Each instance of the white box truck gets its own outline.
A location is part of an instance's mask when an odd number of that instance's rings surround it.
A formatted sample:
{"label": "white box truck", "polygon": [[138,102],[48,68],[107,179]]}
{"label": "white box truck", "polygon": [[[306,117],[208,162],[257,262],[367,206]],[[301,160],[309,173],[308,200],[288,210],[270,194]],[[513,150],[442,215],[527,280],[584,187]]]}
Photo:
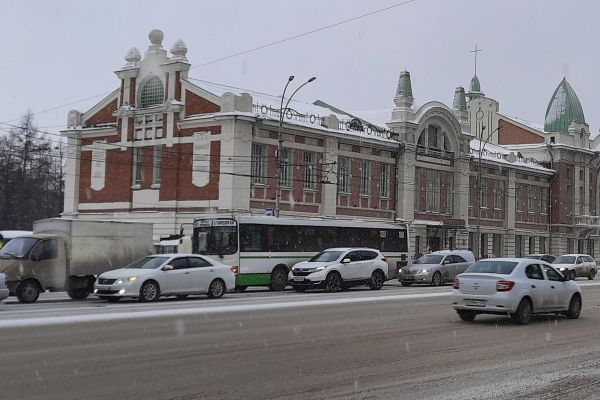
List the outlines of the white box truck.
{"label": "white box truck", "polygon": [[32,235],[13,238],[0,252],[0,272],[6,274],[7,285],[11,295],[16,296],[21,303],[34,303],[43,291],[66,291],[73,300],[84,300],[92,291],[96,276],[103,272],[123,267],[137,259],[152,253],[153,243],[152,236],[153,230],[152,223],[113,221],[96,221],[61,218],[51,218],[34,222]]}

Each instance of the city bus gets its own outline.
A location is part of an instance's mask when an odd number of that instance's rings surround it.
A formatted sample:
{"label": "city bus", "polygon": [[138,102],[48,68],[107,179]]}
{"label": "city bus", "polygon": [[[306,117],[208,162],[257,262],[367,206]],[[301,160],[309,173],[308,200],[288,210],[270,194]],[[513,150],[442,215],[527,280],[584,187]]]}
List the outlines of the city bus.
{"label": "city bus", "polygon": [[335,247],[368,247],[380,250],[386,257],[388,264],[388,279],[396,278],[400,267],[407,265],[408,259],[408,230],[406,224],[362,220],[315,218],[279,218],[268,216],[236,215],[218,215],[195,219],[193,226],[192,243],[192,253],[207,255],[222,263],[232,266],[237,266],[236,283],[238,291],[243,291],[249,286],[267,286],[274,291],[283,290],[288,282],[288,272],[294,264],[307,259],[324,249]]}

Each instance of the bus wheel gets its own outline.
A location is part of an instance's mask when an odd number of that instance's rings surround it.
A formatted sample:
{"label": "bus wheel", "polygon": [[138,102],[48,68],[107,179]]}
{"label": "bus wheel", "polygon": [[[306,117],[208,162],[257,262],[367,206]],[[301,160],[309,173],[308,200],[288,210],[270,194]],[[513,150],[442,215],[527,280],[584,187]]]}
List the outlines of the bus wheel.
{"label": "bus wheel", "polygon": [[280,291],[284,290],[288,283],[288,276],[287,271],[283,268],[276,268],[271,274],[269,288],[272,291]]}
{"label": "bus wheel", "polygon": [[239,293],[244,292],[247,288],[249,286],[239,285],[235,287],[235,291]]}

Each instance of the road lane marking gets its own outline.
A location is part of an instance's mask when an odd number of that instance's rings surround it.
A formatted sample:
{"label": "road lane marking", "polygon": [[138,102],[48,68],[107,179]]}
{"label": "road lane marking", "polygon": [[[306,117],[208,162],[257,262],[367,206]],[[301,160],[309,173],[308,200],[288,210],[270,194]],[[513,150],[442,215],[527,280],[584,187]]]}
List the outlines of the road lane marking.
{"label": "road lane marking", "polygon": [[376,296],[353,298],[343,298],[297,301],[288,303],[221,305],[181,309],[156,310],[125,312],[114,312],[88,315],[24,318],[0,321],[0,328],[13,328],[73,324],[87,322],[117,321],[143,319],[148,318],[188,316],[250,311],[261,311],[291,309],[325,305],[338,305],[394,301],[398,301],[444,297],[449,297],[452,292],[444,292],[440,293],[406,294],[387,296]]}

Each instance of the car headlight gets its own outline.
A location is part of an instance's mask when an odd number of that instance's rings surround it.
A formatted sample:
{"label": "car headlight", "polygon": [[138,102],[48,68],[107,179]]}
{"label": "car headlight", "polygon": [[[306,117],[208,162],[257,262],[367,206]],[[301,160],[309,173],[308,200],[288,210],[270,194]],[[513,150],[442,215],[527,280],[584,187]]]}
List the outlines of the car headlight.
{"label": "car headlight", "polygon": [[558,270],[562,271],[565,271],[567,269],[563,267]]}
{"label": "car headlight", "polygon": [[419,271],[419,272],[423,274],[426,274],[430,271],[427,269],[423,269]]}
{"label": "car headlight", "polygon": [[319,272],[324,270],[326,268],[323,266],[319,267],[318,267],[313,270],[313,272]]}
{"label": "car headlight", "polygon": [[118,279],[115,283],[116,284],[121,284],[132,283],[136,281],[137,280],[137,276],[130,276],[130,277]]}

